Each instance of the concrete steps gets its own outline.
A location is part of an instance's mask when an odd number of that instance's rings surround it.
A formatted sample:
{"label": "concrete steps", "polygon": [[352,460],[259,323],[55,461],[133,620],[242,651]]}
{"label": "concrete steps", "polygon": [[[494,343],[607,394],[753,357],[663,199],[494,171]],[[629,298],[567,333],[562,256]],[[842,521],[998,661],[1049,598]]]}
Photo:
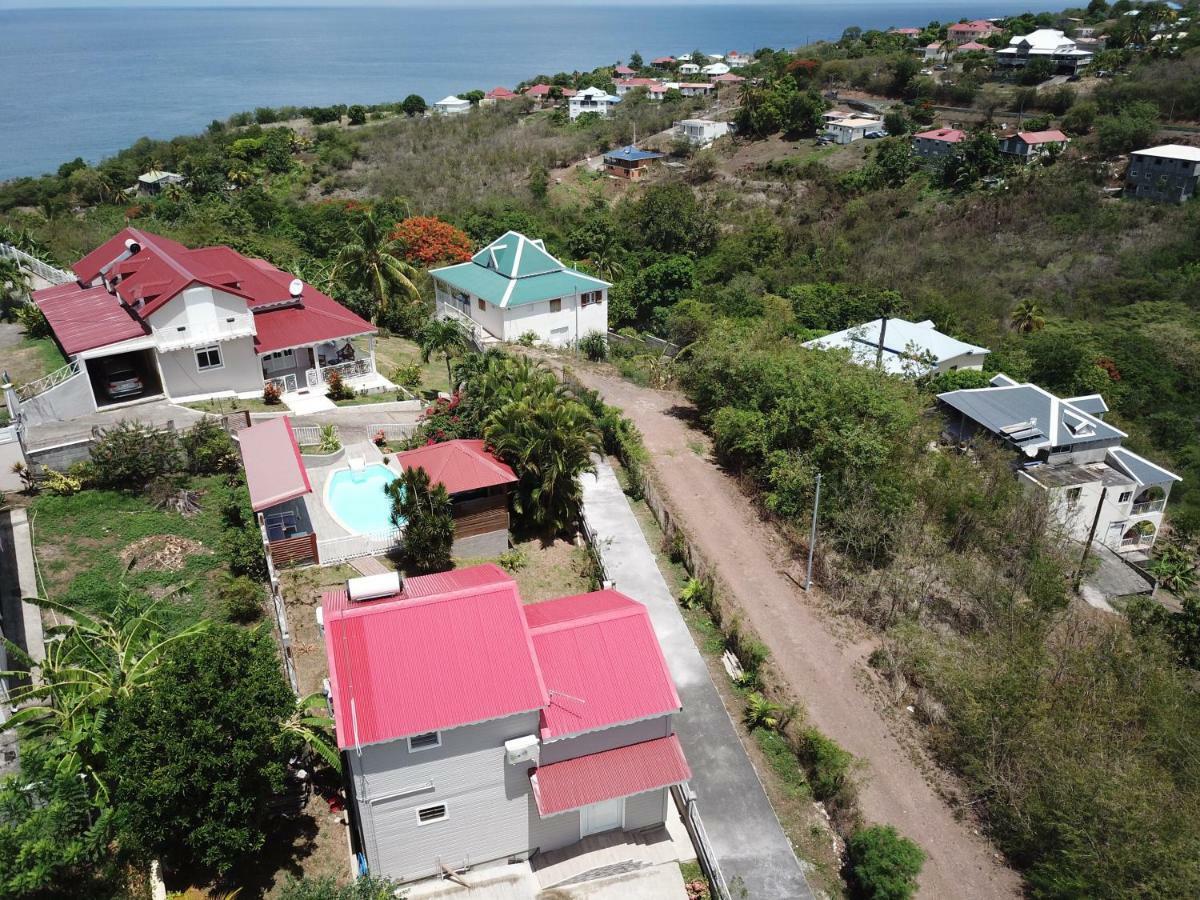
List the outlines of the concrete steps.
{"label": "concrete steps", "polygon": [[676,860],[677,854],[670,835],[664,825],[632,832],[614,831],[590,836],[571,846],[536,856],[530,861],[542,889],[572,885],[627,873]]}

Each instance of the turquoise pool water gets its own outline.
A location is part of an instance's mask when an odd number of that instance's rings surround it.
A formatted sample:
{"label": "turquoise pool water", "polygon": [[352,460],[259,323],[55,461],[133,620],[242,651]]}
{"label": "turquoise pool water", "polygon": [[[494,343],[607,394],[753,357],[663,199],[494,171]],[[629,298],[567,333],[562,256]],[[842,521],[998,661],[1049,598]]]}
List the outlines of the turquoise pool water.
{"label": "turquoise pool water", "polygon": [[391,502],[383,488],[398,477],[386,466],[381,464],[366,465],[361,472],[353,472],[348,469],[339,470],[330,477],[325,494],[326,505],[337,520],[349,531],[359,534],[391,530],[393,526],[390,518]]}

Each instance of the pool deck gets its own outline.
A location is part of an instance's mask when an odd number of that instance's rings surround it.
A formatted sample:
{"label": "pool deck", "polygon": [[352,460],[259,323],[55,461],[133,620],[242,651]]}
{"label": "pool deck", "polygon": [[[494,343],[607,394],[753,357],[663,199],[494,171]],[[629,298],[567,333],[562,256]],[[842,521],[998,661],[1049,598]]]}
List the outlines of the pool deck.
{"label": "pool deck", "polygon": [[[383,453],[372,443],[364,439],[345,445],[346,453],[334,462],[322,465],[305,463],[313,491],[304,497],[305,505],[314,530],[319,540],[350,536],[350,532],[338,522],[326,506],[324,498],[327,482],[336,471],[348,468],[350,458],[362,458],[365,465],[383,464]],[[401,473],[393,458],[389,463],[389,468],[396,473]]]}

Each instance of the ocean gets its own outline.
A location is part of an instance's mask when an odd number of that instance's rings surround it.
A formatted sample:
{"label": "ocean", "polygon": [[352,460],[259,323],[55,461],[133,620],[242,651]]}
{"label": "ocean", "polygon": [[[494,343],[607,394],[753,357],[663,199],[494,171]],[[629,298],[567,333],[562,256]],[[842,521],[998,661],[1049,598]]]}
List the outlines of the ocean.
{"label": "ocean", "polygon": [[[536,75],[593,68],[627,58],[635,48],[648,60],[658,55],[788,47],[839,36],[845,27],[883,28],[1015,13],[1032,7],[1021,0],[911,2],[856,0],[834,4],[813,0],[774,4],[658,5],[651,0],[640,4],[574,3],[550,6],[462,6],[191,8],[146,7],[0,10],[0,179],[44,173],[77,156],[94,163],[142,137],[165,138],[198,132],[214,119],[259,106],[390,102],[415,92],[431,103],[455,92],[512,85]],[[1033,9],[1050,9],[1053,3],[1034,3]]]}

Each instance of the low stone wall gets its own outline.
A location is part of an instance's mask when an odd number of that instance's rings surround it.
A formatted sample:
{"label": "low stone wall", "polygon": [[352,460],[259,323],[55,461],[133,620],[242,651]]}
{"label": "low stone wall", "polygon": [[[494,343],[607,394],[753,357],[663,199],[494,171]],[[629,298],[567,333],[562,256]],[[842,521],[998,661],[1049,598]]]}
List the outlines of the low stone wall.
{"label": "low stone wall", "polygon": [[27,455],[30,465],[46,466],[61,471],[75,463],[89,460],[94,440],[89,438],[82,440],[29,451]]}

